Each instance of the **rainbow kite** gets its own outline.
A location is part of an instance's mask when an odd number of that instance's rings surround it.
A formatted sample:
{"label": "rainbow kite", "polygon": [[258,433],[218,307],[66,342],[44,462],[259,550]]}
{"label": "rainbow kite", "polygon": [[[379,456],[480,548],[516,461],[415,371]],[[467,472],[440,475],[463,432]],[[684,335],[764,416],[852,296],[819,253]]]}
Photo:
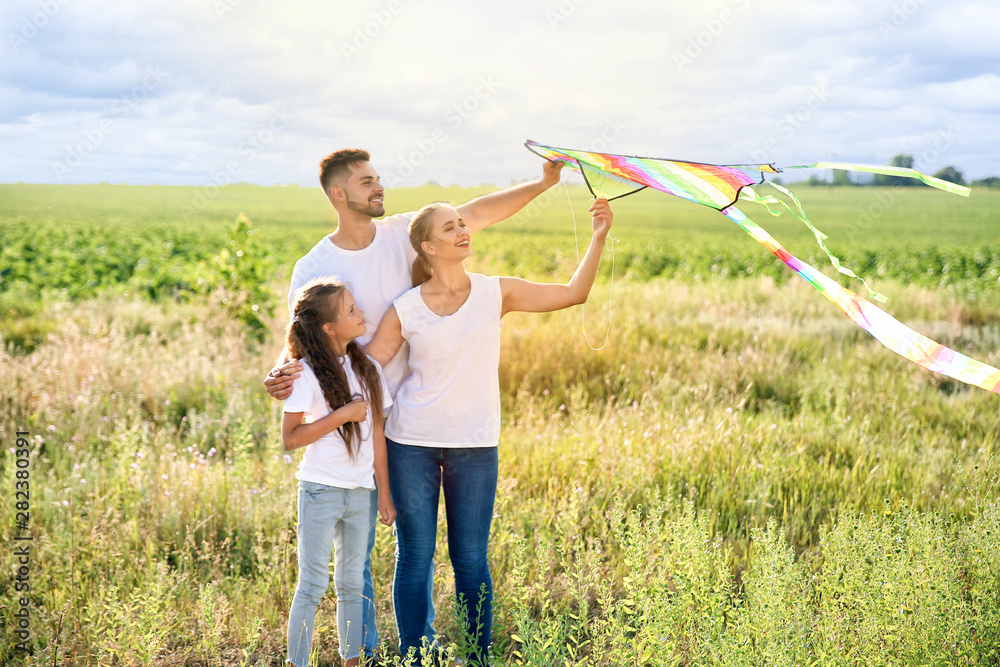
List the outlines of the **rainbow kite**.
{"label": "rainbow kite", "polygon": [[[1000,394],[1000,370],[971,358],[932,340],[906,326],[869,301],[845,288],[812,266],[789,253],[778,241],[734,206],[740,198],[765,205],[772,214],[771,205],[782,204],[809,227],[837,270],[846,275],[860,279],[831,253],[824,243],[826,236],[811,224],[797,199],[791,192],[774,183],[768,183],[792,199],[795,209],[772,196],[759,196],[752,187],[765,182],[764,174],[780,172],[771,164],[714,165],[701,163],[617,155],[545,146],[529,140],[525,144],[527,148],[545,159],[562,162],[582,175],[594,197],[612,200],[649,187],[714,208],[727,216],[841,309],[848,317],[888,348],[916,364],[960,381]],[[787,168],[829,168],[916,178],[928,185],[962,196],[969,196],[969,189],[904,168],[821,162]],[[885,298],[869,289],[869,297],[884,302]]]}

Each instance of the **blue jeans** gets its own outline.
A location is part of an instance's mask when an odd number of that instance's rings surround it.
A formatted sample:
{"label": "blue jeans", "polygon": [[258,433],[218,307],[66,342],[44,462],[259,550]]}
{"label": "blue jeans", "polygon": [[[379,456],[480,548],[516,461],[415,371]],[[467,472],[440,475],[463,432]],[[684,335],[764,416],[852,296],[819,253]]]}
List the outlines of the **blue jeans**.
{"label": "blue jeans", "polygon": [[[376,609],[372,574],[371,569],[371,555],[376,541],[378,512],[378,496],[377,492],[371,495],[371,515],[370,520],[371,526],[364,569],[364,585],[362,603],[366,630],[363,640],[365,654],[369,656],[376,656],[379,639],[376,623]],[[434,570],[433,563],[427,583],[427,597],[428,611],[425,631],[425,635],[432,637],[435,633],[432,626],[435,614],[433,602],[433,590]]]}
{"label": "blue jeans", "polygon": [[497,447],[471,448],[437,448],[405,445],[387,439],[390,492],[397,511],[396,524],[397,549],[393,599],[402,656],[414,647],[418,652],[423,644],[433,642],[434,632],[428,621],[427,582],[433,571],[440,489],[444,489],[448,541],[460,611],[464,616],[465,627],[475,642],[473,663],[487,664],[491,638],[493,589],[487,555],[489,536],[497,485],[498,461]]}
{"label": "blue jeans", "polygon": [[346,489],[311,482],[299,481],[297,538],[298,546],[298,581],[288,619],[288,661],[299,667],[308,666],[316,610],[329,585],[329,566],[332,549],[335,562],[334,580],[337,599],[337,618],[340,654],[345,660],[358,657],[368,634],[374,631],[374,626],[366,626],[362,600],[365,583],[364,573],[372,521],[372,496],[378,492],[362,488]]}

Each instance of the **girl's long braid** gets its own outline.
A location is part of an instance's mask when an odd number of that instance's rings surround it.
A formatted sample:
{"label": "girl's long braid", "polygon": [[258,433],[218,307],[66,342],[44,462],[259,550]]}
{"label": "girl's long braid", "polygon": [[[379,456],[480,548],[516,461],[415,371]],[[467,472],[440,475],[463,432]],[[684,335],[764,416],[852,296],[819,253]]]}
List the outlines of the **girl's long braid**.
{"label": "girl's long braid", "polygon": [[[329,279],[317,279],[306,284],[300,291],[294,309],[294,317],[288,328],[286,345],[294,358],[307,359],[318,380],[324,396],[332,411],[356,399],[351,393],[346,372],[332,348],[328,337],[322,328],[323,324],[334,320],[339,306],[339,299],[330,299],[330,295],[337,295],[341,298],[347,287],[342,283]],[[347,350],[353,367],[372,410],[373,419],[382,419],[382,389],[377,370],[355,341],[350,341]],[[361,440],[361,423],[351,421],[342,425],[338,430],[352,459],[357,455],[355,449]]]}

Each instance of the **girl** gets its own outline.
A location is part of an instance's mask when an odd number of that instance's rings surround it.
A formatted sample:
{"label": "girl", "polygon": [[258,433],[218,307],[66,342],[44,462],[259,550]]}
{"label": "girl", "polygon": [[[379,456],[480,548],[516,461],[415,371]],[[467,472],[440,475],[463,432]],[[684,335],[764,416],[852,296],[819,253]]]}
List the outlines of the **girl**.
{"label": "girl", "polygon": [[402,655],[434,639],[424,634],[428,611],[427,580],[434,557],[439,491],[443,484],[448,528],[447,534],[457,593],[467,632],[476,640],[473,663],[487,665],[492,625],[492,583],[486,554],[497,483],[500,406],[498,371],[502,318],[510,311],[548,312],[585,302],[592,287],[613,216],[606,199],[593,204],[593,234],[589,249],[569,282],[565,284],[540,284],[516,278],[468,274],[463,262],[471,254],[469,229],[454,207],[440,203],[428,205],[416,213],[409,225],[410,242],[417,254],[413,267],[413,288],[400,296],[386,314],[366,350],[380,363],[390,360],[405,339],[409,344],[410,375],[399,388],[385,428],[391,496],[399,512],[396,525],[397,555],[394,583],[394,605]]}
{"label": "girl", "polygon": [[364,635],[375,630],[364,627],[362,607],[363,570],[374,520],[371,513],[371,495],[376,492],[381,523],[392,525],[396,514],[389,492],[383,421],[384,410],[392,404],[380,366],[366,356],[354,339],[365,333],[364,313],[345,284],[329,279],[315,279],[300,289],[286,340],[292,357],[302,360],[303,370],[284,406],[281,432],[285,450],[307,447],[296,476],[299,481],[297,540],[299,577],[288,620],[288,661],[299,667],[308,665],[316,609],[328,587],[331,546],[334,550],[338,632],[341,655],[347,666],[358,665]]}

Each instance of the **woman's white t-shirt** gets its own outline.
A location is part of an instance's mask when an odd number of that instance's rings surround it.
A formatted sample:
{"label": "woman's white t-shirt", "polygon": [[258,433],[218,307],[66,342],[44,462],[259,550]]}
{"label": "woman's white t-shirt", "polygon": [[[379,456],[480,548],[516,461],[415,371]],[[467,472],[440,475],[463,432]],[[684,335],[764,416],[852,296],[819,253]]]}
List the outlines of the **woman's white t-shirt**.
{"label": "woman's white t-shirt", "polygon": [[401,444],[437,447],[494,447],[499,443],[500,423],[499,367],[502,296],[498,277],[470,273],[471,287],[468,299],[455,313],[445,316],[436,315],[424,302],[420,286],[411,289],[394,301],[403,337],[409,344],[410,373],[398,390],[385,428],[386,436]]}
{"label": "woman's white t-shirt", "polygon": [[[372,410],[369,408],[366,420],[360,423],[361,443],[355,443],[355,458],[351,458],[338,428],[307,446],[296,475],[296,479],[342,488],[359,488],[374,489],[374,455]],[[294,382],[292,393],[284,404],[284,412],[293,413],[305,412],[309,414],[308,421],[313,422],[332,412],[324,396],[319,381],[307,360],[302,360],[304,370]],[[347,376],[351,394],[359,394],[370,400],[366,391],[362,391],[361,385],[352,367],[350,356],[339,356]],[[381,368],[376,360],[369,358],[377,370],[381,381],[383,407],[386,411],[393,403]]]}

